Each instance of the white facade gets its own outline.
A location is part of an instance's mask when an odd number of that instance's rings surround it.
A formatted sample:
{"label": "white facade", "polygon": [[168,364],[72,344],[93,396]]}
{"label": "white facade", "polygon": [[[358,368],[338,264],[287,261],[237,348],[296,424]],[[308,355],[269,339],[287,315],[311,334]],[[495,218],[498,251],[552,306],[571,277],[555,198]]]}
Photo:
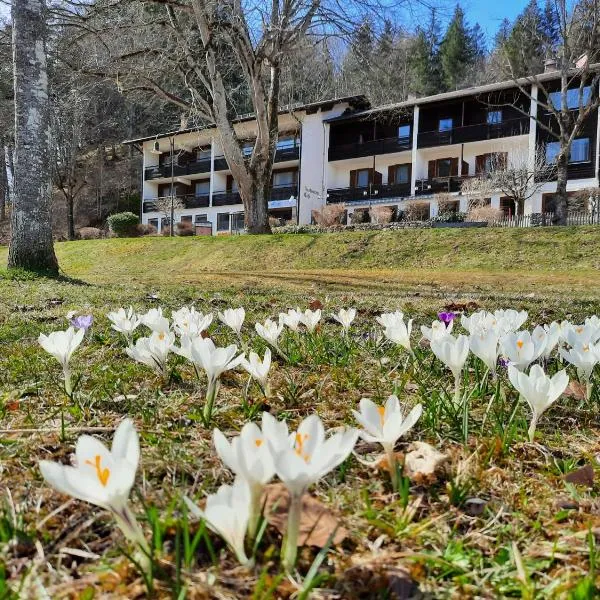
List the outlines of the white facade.
{"label": "white facade", "polygon": [[[411,143],[397,150],[366,156],[345,158],[338,153],[333,161],[329,159],[330,129],[332,122],[351,119],[362,114],[355,102],[357,97],[310,105],[280,115],[280,148],[275,161],[272,200],[268,203],[272,214],[300,224],[309,224],[312,219],[312,212],[335,200],[333,194],[348,191],[348,200],[342,200],[348,213],[377,204],[401,208],[406,202],[417,199],[429,203],[430,217],[438,213],[436,196],[418,183],[430,178],[428,167],[432,161],[458,159],[458,178],[475,175],[477,157],[500,152],[505,154],[509,164],[526,163],[533,165],[536,149],[537,90],[533,87],[531,97],[529,131],[521,134],[456,144],[448,144],[419,147],[419,129],[420,115],[431,99],[415,100],[404,107],[412,120],[410,137]],[[190,221],[194,224],[209,223],[212,235],[227,234],[242,227],[244,209],[224,158],[217,130],[212,128],[189,130],[132,141],[139,144],[143,154],[144,177],[142,222],[155,224],[160,231],[169,225],[171,182],[175,184],[177,196],[181,188],[187,190],[181,208],[177,200],[174,221]],[[569,180],[568,191],[598,186],[600,123],[598,118],[598,132],[594,140],[592,176]],[[377,189],[358,188],[353,196],[352,172],[371,170],[377,175]],[[390,167],[410,165],[410,175],[402,194],[395,196],[395,182],[389,180]],[[555,182],[549,182],[525,203],[524,214],[542,212],[542,195],[555,191]],[[235,125],[239,138],[251,140],[256,133],[254,120],[246,120]],[[170,172],[171,143],[176,156],[184,155],[193,160],[188,167],[177,164],[173,178]],[[455,190],[450,192],[458,199],[460,212],[467,212],[466,200]],[[500,207],[500,192],[491,195],[491,206]],[[377,195],[386,185],[385,194]],[[160,207],[152,205],[158,201]]]}

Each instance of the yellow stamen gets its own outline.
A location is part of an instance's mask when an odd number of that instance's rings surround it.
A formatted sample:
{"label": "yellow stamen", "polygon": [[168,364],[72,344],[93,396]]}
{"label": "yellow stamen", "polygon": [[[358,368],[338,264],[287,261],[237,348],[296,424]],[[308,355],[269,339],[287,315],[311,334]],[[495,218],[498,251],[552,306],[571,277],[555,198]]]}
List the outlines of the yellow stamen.
{"label": "yellow stamen", "polygon": [[263,441],[262,439],[256,439],[255,441],[255,445],[258,447],[260,447],[262,445]]}
{"label": "yellow stamen", "polygon": [[165,334],[164,332],[160,332],[159,337],[158,335],[159,339],[159,340],[163,341],[165,338]]}
{"label": "yellow stamen", "polygon": [[106,487],[110,474],[110,470],[107,468],[102,469],[101,464],[101,460],[102,460],[100,455],[95,455],[95,462],[91,462],[90,460],[86,460],[85,464],[89,465],[95,468],[96,472],[96,475],[100,482],[102,486]]}
{"label": "yellow stamen", "polygon": [[522,349],[524,342],[520,340],[519,339],[516,343],[517,347],[520,349]]}
{"label": "yellow stamen", "polygon": [[385,406],[378,406],[377,409],[379,413],[380,417],[380,422],[383,427],[384,424]]}
{"label": "yellow stamen", "polygon": [[299,433],[296,433],[295,438],[295,453],[300,457],[307,462],[309,461],[310,457],[309,455],[304,453],[303,448],[303,444],[309,437],[308,433],[303,435]]}

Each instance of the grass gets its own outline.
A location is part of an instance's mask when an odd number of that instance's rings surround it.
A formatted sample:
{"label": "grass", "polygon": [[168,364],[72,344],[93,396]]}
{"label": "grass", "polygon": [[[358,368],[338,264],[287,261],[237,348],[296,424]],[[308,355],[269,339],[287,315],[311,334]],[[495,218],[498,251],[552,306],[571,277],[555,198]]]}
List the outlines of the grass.
{"label": "grass", "polygon": [[[172,377],[167,384],[125,355],[123,340],[110,329],[105,312],[131,303],[139,312],[161,304],[167,312],[190,302],[205,312],[242,305],[248,310],[243,339],[262,354],[265,345],[253,332],[253,322],[319,300],[326,315],[345,305],[360,309],[349,342],[341,340],[339,327],[327,318],[314,338],[287,333],[284,344],[292,363],[276,359],[271,376],[271,395],[265,400],[255,386],[245,395],[247,379],[240,371],[224,376],[215,425],[232,436],[250,416],[267,410],[293,424],[316,411],[330,427],[354,423],[350,410],[365,396],[381,402],[395,389],[406,404],[424,403],[424,416],[398,448],[404,452],[412,439],[426,441],[450,457],[445,475],[433,482],[403,482],[399,494],[392,494],[388,475],[351,457],[310,492],[341,517],[348,538],[329,550],[312,583],[315,598],[388,598],[405,585],[436,598],[595,598],[599,487],[567,483],[563,475],[589,463],[597,473],[599,387],[590,404],[564,397],[540,421],[536,445],[526,442],[528,412],[501,373],[499,384],[482,376],[481,364],[472,358],[464,384],[471,408],[466,415],[451,408],[452,378],[425,348],[416,347],[418,366],[411,365],[404,352],[377,339],[374,319],[382,310],[402,309],[419,324],[429,324],[440,309],[469,310],[509,307],[529,310],[528,327],[566,317],[575,322],[600,311],[593,270],[598,255],[592,230],[540,230],[541,240],[526,231],[441,231],[258,238],[114,240],[57,244],[57,252],[67,280],[32,279],[19,274],[0,279],[0,456],[3,490],[0,494],[0,598],[43,597],[41,589],[51,598],[136,598],[149,594],[143,580],[123,552],[125,543],[106,513],[52,491],[42,480],[36,462],[42,458],[68,462],[78,433],[89,430],[107,441],[123,416],[132,416],[141,435],[143,458],[134,495],[134,508],[156,550],[156,574],[151,593],[158,598],[287,598],[298,591],[278,567],[279,534],[268,526],[257,553],[257,568],[249,572],[240,568],[218,538],[185,517],[179,500],[184,493],[198,499],[232,479],[211,450],[211,433],[197,422],[205,385],[183,361],[172,360]],[[93,313],[96,322],[72,361],[79,384],[67,412],[67,440],[60,441],[60,407],[64,404],[58,364],[36,344],[39,333],[64,328],[69,310]],[[297,577],[307,577],[319,549],[301,548]],[[235,342],[233,334],[217,323],[210,329],[218,346]],[[358,458],[373,461],[378,449],[363,443],[357,447]],[[531,256],[527,274],[520,270],[527,252]],[[456,243],[472,248],[448,254]],[[436,269],[419,270],[419,258]],[[249,266],[256,276],[238,276]],[[471,510],[474,498],[483,509]]]}
{"label": "grass", "polygon": [[[436,229],[328,234],[181,238],[172,239],[156,237],[83,241],[59,243],[56,247],[62,271],[66,276],[92,283],[134,282],[155,285],[170,283],[214,285],[282,285],[288,288],[305,289],[307,285],[326,285],[333,289],[379,288],[400,291],[414,288],[488,292],[521,290],[528,284],[534,293],[539,285],[556,292],[575,290],[589,296],[600,282],[600,240],[595,227],[478,229]],[[0,251],[0,263],[6,255]]]}

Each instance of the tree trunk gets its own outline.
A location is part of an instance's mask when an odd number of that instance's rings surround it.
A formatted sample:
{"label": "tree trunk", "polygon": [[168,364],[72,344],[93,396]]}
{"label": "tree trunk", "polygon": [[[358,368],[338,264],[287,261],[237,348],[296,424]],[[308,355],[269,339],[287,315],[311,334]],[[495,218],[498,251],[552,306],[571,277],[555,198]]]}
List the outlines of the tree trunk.
{"label": "tree trunk", "polygon": [[75,235],[74,212],[74,200],[73,195],[70,193],[66,195],[67,219],[67,236],[69,241],[75,240]]}
{"label": "tree trunk", "polygon": [[15,191],[11,222],[12,227],[8,261],[9,268],[22,268],[54,274],[58,274],[58,265],[53,246],[51,215],[51,182],[49,168],[49,116],[48,83],[46,57],[46,8],[44,0],[13,0],[12,8],[15,118]]}
{"label": "tree trunk", "polygon": [[6,218],[6,203],[8,195],[8,180],[6,160],[6,148],[3,140],[0,140],[0,221],[4,221]]}
{"label": "tree trunk", "polygon": [[256,177],[250,178],[241,185],[239,185],[239,189],[245,209],[245,226],[249,234],[267,234],[271,232],[268,216],[268,201],[270,193],[270,182],[268,178],[265,183],[264,177]]}
{"label": "tree trunk", "polygon": [[555,204],[556,210],[555,219],[555,224],[560,225],[567,225],[568,199],[567,192],[568,170],[570,147],[565,150],[567,151],[562,150],[557,157],[557,184],[555,196]]}

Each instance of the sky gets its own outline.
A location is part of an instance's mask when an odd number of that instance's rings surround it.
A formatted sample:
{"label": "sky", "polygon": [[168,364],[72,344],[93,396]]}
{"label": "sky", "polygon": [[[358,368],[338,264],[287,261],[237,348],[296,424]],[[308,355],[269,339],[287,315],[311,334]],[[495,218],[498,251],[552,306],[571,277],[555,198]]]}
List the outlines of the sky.
{"label": "sky", "polygon": [[508,18],[511,22],[525,7],[528,1],[520,0],[464,0],[461,5],[465,11],[467,17],[470,24],[479,23],[487,37],[488,43],[492,42],[497,31],[503,19]]}

